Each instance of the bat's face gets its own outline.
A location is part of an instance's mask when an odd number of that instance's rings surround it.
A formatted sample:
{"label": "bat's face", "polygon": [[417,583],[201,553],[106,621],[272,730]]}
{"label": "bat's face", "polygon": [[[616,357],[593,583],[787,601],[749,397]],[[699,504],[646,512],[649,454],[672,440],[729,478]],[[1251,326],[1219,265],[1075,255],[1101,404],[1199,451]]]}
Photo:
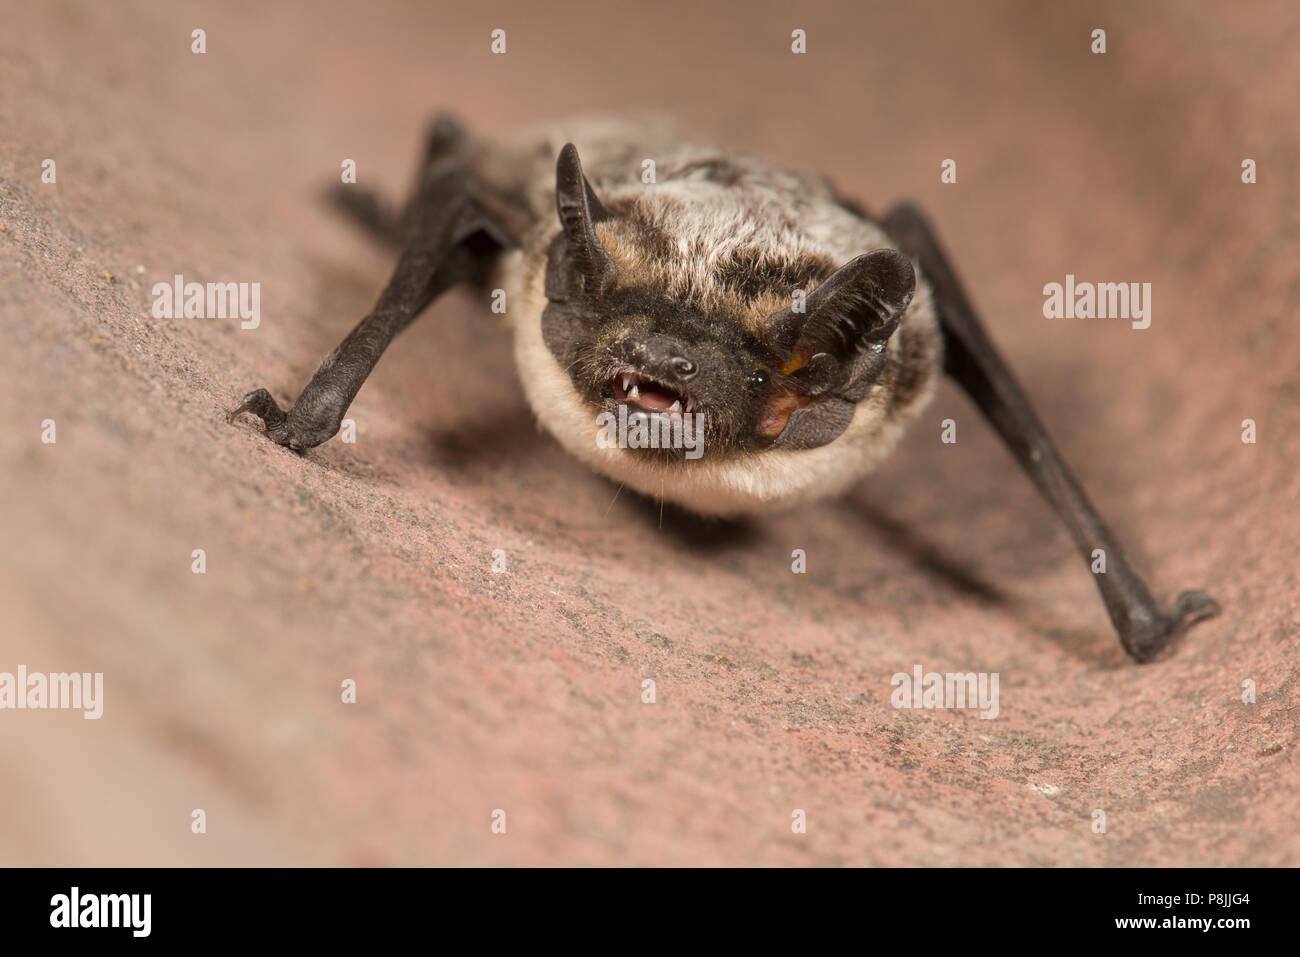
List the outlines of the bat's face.
{"label": "bat's face", "polygon": [[[746,330],[732,317],[712,315],[685,305],[655,289],[617,284],[598,297],[579,296],[550,302],[543,316],[543,335],[554,356],[562,363],[579,395],[589,404],[594,418],[607,411],[618,424],[621,415],[633,430],[639,426],[656,431],[690,428],[703,437],[699,447],[704,456],[718,457],[763,447],[762,419],[781,378],[776,358],[763,341]],[[670,441],[665,448],[628,449],[634,453],[689,461],[683,442],[675,448]]]}
{"label": "bat's face", "polygon": [[[674,238],[650,234],[644,226],[608,213],[582,175],[576,152],[567,147],[558,166],[557,203],[563,228],[548,250],[542,338],[596,419],[628,434],[627,453],[687,464],[701,457],[715,460],[780,448],[812,448],[833,442],[852,420],[855,403],[864,397],[884,366],[887,344],[910,301],[915,282],[910,261],[895,250],[882,249],[856,259],[837,270],[829,263],[787,263],[776,269],[765,263],[744,270],[746,295],[700,297],[674,279]],[[637,442],[636,431],[689,441]],[[721,265],[735,274],[737,263]],[[729,286],[718,276],[717,288]]]}

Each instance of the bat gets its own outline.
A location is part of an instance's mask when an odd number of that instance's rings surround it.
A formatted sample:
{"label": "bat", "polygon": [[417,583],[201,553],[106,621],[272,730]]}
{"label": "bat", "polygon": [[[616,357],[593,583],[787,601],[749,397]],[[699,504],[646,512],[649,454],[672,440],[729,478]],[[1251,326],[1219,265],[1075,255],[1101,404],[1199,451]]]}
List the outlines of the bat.
{"label": "bat", "polygon": [[373,308],[328,356],[287,412],[265,388],[248,393],[229,417],[256,414],[270,440],[301,453],[335,436],[354,397],[394,338],[440,294],[457,283],[503,292],[520,380],[536,418],[571,454],[614,481],[703,515],[730,516],[786,508],[843,492],[877,466],[927,404],[945,372],[965,390],[1060,517],[1086,562],[1101,548],[1107,569],[1093,577],[1123,648],[1137,661],[1149,660],[1191,624],[1219,613],[1218,605],[1202,590],[1185,591],[1163,612],[1089,501],[988,336],[931,226],[916,207],[903,203],[878,220],[822,179],[680,137],[658,123],[581,121],[503,144],[472,134],[452,116],[440,115],[430,128],[412,196],[400,210],[355,184],[335,187],[335,200],[368,230],[401,249],[397,265]]}

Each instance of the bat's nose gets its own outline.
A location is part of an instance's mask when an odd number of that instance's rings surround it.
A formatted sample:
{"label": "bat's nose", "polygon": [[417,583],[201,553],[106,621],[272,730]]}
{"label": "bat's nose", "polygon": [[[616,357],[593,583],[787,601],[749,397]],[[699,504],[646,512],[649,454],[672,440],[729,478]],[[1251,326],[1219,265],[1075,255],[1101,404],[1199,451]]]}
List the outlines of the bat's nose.
{"label": "bat's nose", "polygon": [[686,382],[695,376],[698,370],[698,363],[680,341],[670,336],[655,335],[643,338],[629,338],[623,342],[623,354],[649,374],[669,380]]}

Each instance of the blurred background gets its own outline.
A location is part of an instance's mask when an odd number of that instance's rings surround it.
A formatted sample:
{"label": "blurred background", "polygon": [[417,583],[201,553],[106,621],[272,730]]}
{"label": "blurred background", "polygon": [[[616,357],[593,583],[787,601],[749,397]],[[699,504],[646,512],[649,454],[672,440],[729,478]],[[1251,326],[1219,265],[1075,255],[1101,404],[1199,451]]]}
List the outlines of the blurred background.
{"label": "blurred background", "polygon": [[[1293,3],[1117,3],[234,3],[4,3],[0,51],[0,341],[4,348],[0,670],[104,672],[104,714],[0,710],[0,864],[1297,864],[1298,456],[1297,209],[1300,12]],[[1139,669],[1122,656],[1088,574],[1054,517],[965,400],[948,386],[887,466],[846,499],[740,526],[700,525],[615,491],[538,434],[513,376],[508,345],[481,303],[454,292],[404,335],[352,406],[359,439],[297,457],[222,416],[249,387],[291,398],[374,299],[394,261],[319,201],[349,157],[361,183],[401,197],[430,116],[445,109],[490,136],[575,113],[656,110],[702,137],[825,174],[874,211],[909,197],[929,211],[997,340],[1091,495],[1161,599],[1203,585],[1225,606],[1165,660]],[[892,710],[889,677],[920,662],[927,670],[1000,672],[1001,716]],[[1042,287],[1070,273],[1082,280],[1153,283],[1153,324],[1042,318]],[[262,323],[152,319],[150,287],[178,273],[193,281],[261,282]],[[938,442],[945,417],[959,421],[957,446]],[[808,574],[790,574],[792,549],[808,552]],[[808,812],[808,834],[790,833],[792,809]],[[943,160],[956,160],[957,184],[939,182]],[[1241,443],[1243,419],[1257,421],[1258,443]],[[506,30],[506,54],[490,53],[492,30]],[[1258,163],[1258,183],[1241,183],[1244,158]],[[193,549],[206,550],[207,574],[191,573]],[[357,681],[356,704],[339,701],[344,679]],[[43,420],[57,421],[57,443],[40,442]],[[507,811],[507,834],[490,832],[494,810]],[[1089,828],[1098,807],[1111,823],[1105,836]],[[44,159],[57,160],[57,182],[40,181]],[[1242,680],[1256,681],[1258,701],[1242,704]],[[1094,29],[1106,30],[1107,53],[1091,53]],[[794,29],[806,31],[807,53],[790,52]]]}

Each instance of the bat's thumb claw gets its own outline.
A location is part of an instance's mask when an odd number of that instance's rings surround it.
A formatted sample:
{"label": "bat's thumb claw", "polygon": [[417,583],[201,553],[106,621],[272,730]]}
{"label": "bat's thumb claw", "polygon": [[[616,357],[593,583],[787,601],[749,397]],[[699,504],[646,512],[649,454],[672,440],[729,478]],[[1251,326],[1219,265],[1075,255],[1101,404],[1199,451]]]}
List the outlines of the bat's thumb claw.
{"label": "bat's thumb claw", "polygon": [[226,417],[227,423],[234,423],[237,418],[244,413],[251,411],[251,407],[247,401],[245,401],[235,408],[226,412]]}
{"label": "bat's thumb claw", "polygon": [[1189,590],[1181,593],[1176,600],[1170,614],[1175,629],[1187,628],[1200,621],[1215,617],[1222,611],[1219,605],[1207,592],[1200,590]]}
{"label": "bat's thumb claw", "polygon": [[283,425],[286,416],[269,392],[265,389],[258,389],[246,394],[238,407],[227,413],[227,421],[233,423],[238,416],[247,412],[256,415],[262,419],[268,431]]}
{"label": "bat's thumb claw", "polygon": [[1202,590],[1188,590],[1179,595],[1168,613],[1161,613],[1153,607],[1153,613],[1129,624],[1129,628],[1120,630],[1121,640],[1126,650],[1139,662],[1149,661],[1192,626],[1200,621],[1217,616],[1221,609],[1217,602]]}

